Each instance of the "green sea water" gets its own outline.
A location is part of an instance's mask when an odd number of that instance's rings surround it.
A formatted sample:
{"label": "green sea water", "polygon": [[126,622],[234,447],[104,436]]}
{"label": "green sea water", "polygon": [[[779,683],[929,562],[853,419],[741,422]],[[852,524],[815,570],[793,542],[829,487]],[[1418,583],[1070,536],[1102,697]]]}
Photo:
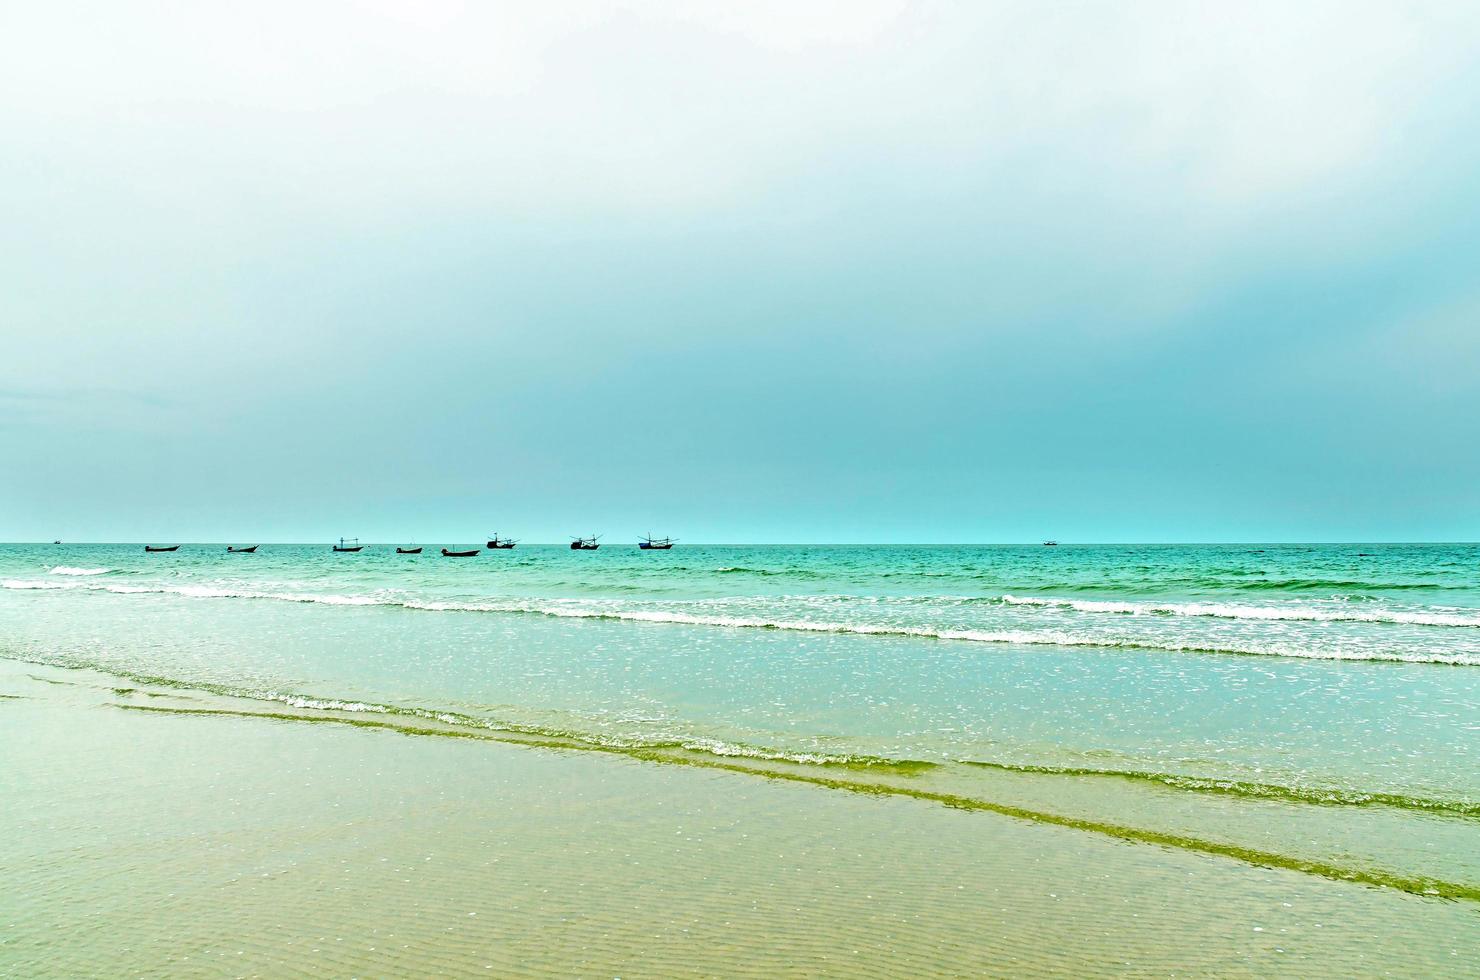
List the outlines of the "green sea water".
{"label": "green sea water", "polygon": [[178,552],[146,555],[140,545],[0,545],[0,658],[54,668],[107,672],[120,688],[204,692],[280,716],[394,726],[443,734],[558,741],[596,751],[997,813],[1081,832],[1463,902],[1480,902],[1480,547],[1464,545],[1301,545],[978,547],[678,547],[670,552],[530,546],[464,559],[396,555],[391,544],[343,555],[324,545],[264,545],[254,554],[227,554],[223,545],[183,545]]}

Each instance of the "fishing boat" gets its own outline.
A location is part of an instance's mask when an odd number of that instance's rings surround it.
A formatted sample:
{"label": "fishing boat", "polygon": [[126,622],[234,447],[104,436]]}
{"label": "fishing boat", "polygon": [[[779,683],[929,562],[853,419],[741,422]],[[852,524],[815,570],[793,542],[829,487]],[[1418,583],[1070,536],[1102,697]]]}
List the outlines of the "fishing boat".
{"label": "fishing boat", "polygon": [[226,550],[230,553],[254,553],[257,549],[258,545],[252,545],[254,546],[238,547],[228,546]]}
{"label": "fishing boat", "polygon": [[666,538],[656,539],[650,534],[638,542],[638,547],[642,550],[667,550],[672,548],[676,539]]}
{"label": "fishing boat", "polygon": [[594,535],[589,537],[577,537],[571,542],[570,546],[571,550],[595,550],[600,547],[598,541],[599,535]]}
{"label": "fishing boat", "polygon": [[417,547],[407,548],[397,547],[396,552],[397,554],[406,555],[413,555],[422,553],[423,548],[420,546],[415,546]]}
{"label": "fishing boat", "polygon": [[358,539],[354,538],[347,539],[342,537],[339,541],[339,544],[333,547],[333,552],[358,552],[362,550],[363,546],[359,544]]}
{"label": "fishing boat", "polygon": [[479,550],[453,551],[444,548],[440,550],[443,557],[472,557],[479,554]]}
{"label": "fishing boat", "polygon": [[515,539],[501,539],[496,531],[486,543],[488,549],[495,549],[502,550],[514,548],[517,543]]}
{"label": "fishing boat", "polygon": [[149,553],[170,552],[177,551],[180,545],[166,546],[153,546],[145,545],[145,551]]}
{"label": "fishing boat", "polygon": [[1042,542],[1043,546],[1048,547],[1053,547],[1058,546],[1058,542],[1055,540],[1046,540]]}

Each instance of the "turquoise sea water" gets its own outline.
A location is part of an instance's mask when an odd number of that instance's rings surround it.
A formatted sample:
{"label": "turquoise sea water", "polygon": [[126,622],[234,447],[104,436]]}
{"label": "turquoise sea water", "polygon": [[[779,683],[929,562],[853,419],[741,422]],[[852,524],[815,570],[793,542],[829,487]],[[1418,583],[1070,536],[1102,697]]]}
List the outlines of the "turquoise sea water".
{"label": "turquoise sea water", "polygon": [[1154,833],[1176,834],[1334,867],[1480,890],[1480,545],[963,546],[694,546],[656,553],[607,544],[597,553],[528,545],[467,559],[395,555],[393,544],[337,555],[326,545],[263,545],[255,555],[189,543],[175,553],[145,554],[141,545],[0,545],[0,656],[254,698],[282,708],[329,710],[359,717],[410,716],[497,730],[558,733],[607,746],[674,746],[707,756],[808,767],[869,766],[900,784]]}

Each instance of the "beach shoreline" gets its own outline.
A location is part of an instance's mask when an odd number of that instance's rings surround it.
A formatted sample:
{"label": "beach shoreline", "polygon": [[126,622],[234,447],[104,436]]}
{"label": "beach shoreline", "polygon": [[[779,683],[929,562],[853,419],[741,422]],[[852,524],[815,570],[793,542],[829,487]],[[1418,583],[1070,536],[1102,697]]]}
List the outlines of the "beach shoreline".
{"label": "beach shoreline", "polygon": [[734,975],[1187,972],[1253,973],[1464,972],[1463,954],[1480,940],[1472,905],[1340,882],[913,799],[871,796],[608,754],[234,714],[262,709],[205,692],[142,688],[98,672],[0,661],[0,744],[7,745],[4,869],[15,885],[0,903],[0,974],[17,975],[150,971],[253,976],[286,972],[412,974]]}

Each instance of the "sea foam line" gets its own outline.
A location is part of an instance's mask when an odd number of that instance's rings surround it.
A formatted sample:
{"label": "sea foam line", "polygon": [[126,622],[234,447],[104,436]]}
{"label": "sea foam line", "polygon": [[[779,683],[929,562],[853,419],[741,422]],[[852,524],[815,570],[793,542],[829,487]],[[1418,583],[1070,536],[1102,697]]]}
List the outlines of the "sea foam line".
{"label": "sea foam line", "polygon": [[[436,722],[456,728],[534,737],[564,739],[598,748],[649,750],[683,750],[720,758],[734,758],[914,775],[938,768],[943,762],[843,752],[821,752],[741,743],[700,735],[648,737],[525,724],[436,707],[429,708],[241,686],[203,680],[187,680],[144,673],[118,665],[69,656],[6,656],[10,659],[53,668],[96,671],[145,686],[201,692],[223,697],[277,703],[298,709],[353,715],[368,714]],[[1065,777],[1106,777],[1159,784],[1172,789],[1323,806],[1400,808],[1472,820],[1480,817],[1480,800],[1429,797],[1389,791],[1310,785],[1253,782],[1234,778],[1185,773],[1035,764],[1021,762],[955,759],[960,765],[1020,774]]]}
{"label": "sea foam line", "polygon": [[1244,647],[1156,641],[1130,637],[1098,637],[1052,630],[981,630],[695,614],[663,610],[619,610],[522,602],[476,603],[333,594],[283,593],[204,586],[156,586],[3,580],[0,588],[105,592],[117,594],[163,594],[194,598],[241,598],[332,605],[396,607],[420,611],[522,614],[552,617],[836,634],[904,637],[997,644],[1100,649],[1120,649],[1348,661],[1371,661],[1480,666],[1480,658],[1466,653],[1408,653],[1385,651],[1357,652],[1280,647]]}
{"label": "sea foam line", "polygon": [[1006,605],[1067,609],[1083,612],[1128,615],[1157,615],[1207,617],[1239,620],[1381,623],[1445,627],[1461,627],[1480,628],[1480,615],[1469,615],[1388,610],[1379,612],[1313,609],[1308,607],[1282,607],[1252,606],[1218,603],[1168,603],[1067,599],[1002,595],[999,600]]}
{"label": "sea foam line", "polygon": [[114,570],[109,568],[84,568],[59,565],[50,569],[48,574],[66,576],[91,576],[105,574]]}

